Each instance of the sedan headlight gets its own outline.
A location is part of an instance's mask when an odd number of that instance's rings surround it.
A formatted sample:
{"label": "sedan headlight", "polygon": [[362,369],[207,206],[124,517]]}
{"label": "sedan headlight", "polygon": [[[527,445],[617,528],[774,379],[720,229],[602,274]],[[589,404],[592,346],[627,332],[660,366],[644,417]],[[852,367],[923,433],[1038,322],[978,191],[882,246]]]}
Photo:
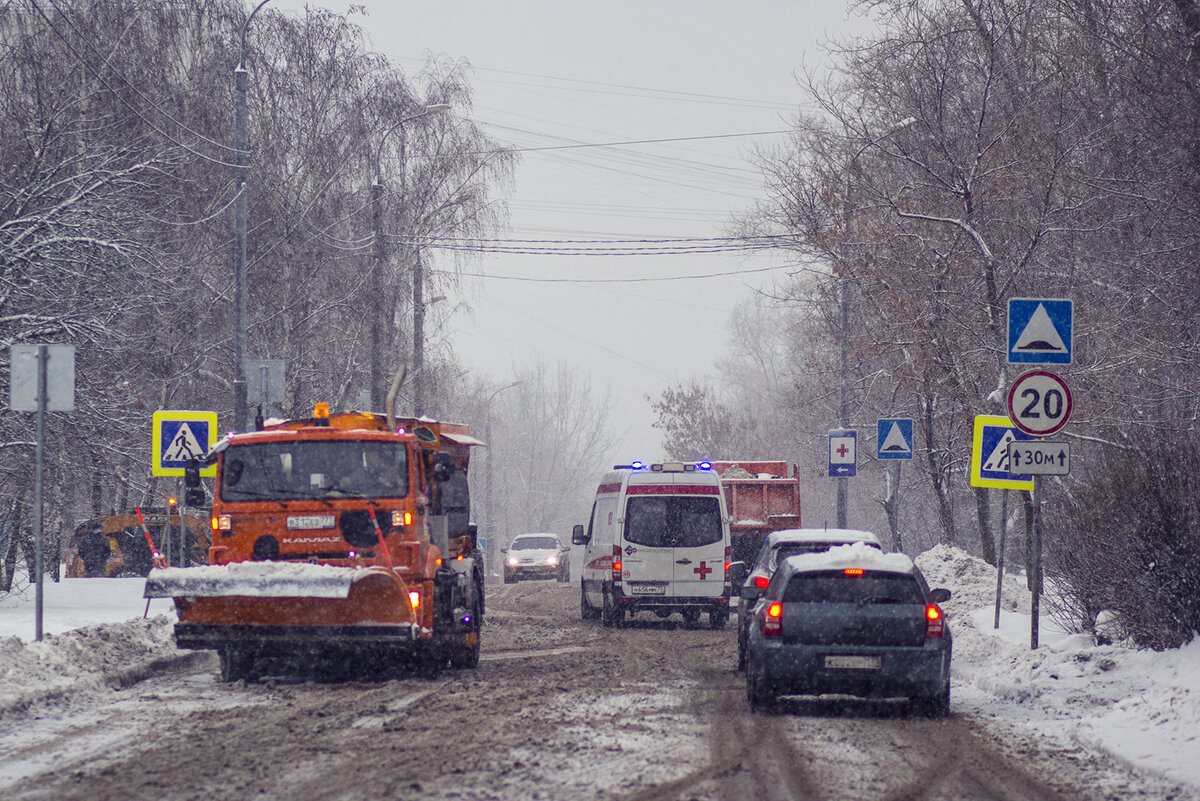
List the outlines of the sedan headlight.
{"label": "sedan headlight", "polygon": [[519,564],[519,559],[515,556],[509,556],[507,559],[507,564],[511,566],[515,566]]}
{"label": "sedan headlight", "polygon": [[549,565],[554,566],[559,563],[559,559],[558,555],[551,555],[546,558],[546,564]]}

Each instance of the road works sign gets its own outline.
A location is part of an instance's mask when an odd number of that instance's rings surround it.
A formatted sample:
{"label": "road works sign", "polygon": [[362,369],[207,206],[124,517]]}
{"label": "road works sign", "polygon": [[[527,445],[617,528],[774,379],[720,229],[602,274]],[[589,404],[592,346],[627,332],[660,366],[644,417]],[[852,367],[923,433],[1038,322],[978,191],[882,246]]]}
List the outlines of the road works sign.
{"label": "road works sign", "polygon": [[[153,414],[152,435],[152,474],[158,476],[183,476],[186,460],[193,459],[203,460],[216,441],[218,421],[216,412],[198,411],[158,411]],[[216,475],[216,464],[201,469],[200,475],[211,477]]]}
{"label": "road works sign", "polygon": [[1069,420],[1072,410],[1072,395],[1064,380],[1054,373],[1044,370],[1033,370],[1023,374],[1014,381],[1007,398],[1007,408],[1010,421],[1025,433],[1035,436],[1047,436],[1060,430]]}
{"label": "road works sign", "polygon": [[890,419],[879,419],[877,425],[877,459],[913,459],[913,419],[906,419],[894,418]]}
{"label": "road works sign", "polygon": [[1068,299],[1013,298],[1008,301],[1008,363],[1042,363],[1069,364],[1072,360],[1073,303]]}
{"label": "road works sign", "polygon": [[857,434],[856,430],[837,429],[829,431],[829,452],[828,477],[856,477],[856,442]]}
{"label": "road works sign", "polygon": [[970,486],[1002,489],[1033,490],[1034,482],[1031,475],[1011,472],[1009,460],[1009,444],[1015,441],[1027,441],[1033,438],[1014,426],[1008,418],[1001,416],[976,416],[974,423],[974,432],[971,462]]}

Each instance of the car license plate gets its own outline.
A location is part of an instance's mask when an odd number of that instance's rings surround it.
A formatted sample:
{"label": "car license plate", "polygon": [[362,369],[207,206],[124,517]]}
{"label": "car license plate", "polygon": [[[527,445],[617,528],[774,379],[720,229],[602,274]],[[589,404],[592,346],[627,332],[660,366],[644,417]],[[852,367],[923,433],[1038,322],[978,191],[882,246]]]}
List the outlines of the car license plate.
{"label": "car license plate", "polygon": [[825,668],[832,669],[877,670],[881,668],[881,658],[877,656],[825,656]]}
{"label": "car license plate", "polygon": [[630,585],[629,589],[632,595],[665,595],[666,585],[652,585],[648,584],[638,585]]}
{"label": "car license plate", "polygon": [[327,529],[334,527],[334,515],[330,514],[323,514],[321,515],[309,515],[289,516],[287,520],[287,528],[290,530],[304,530]]}

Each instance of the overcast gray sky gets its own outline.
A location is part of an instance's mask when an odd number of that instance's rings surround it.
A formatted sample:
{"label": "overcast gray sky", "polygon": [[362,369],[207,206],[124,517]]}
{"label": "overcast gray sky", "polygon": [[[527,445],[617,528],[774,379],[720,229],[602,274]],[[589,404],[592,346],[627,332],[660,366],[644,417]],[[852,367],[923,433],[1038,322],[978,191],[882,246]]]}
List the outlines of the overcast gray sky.
{"label": "overcast gray sky", "polygon": [[[756,145],[776,142],[806,98],[798,82],[804,68],[822,64],[821,42],[864,27],[839,0],[743,0],[739,2],[624,0],[591,3],[556,0],[326,0],[308,4],[344,11],[351,5],[366,8],[355,20],[367,31],[370,44],[409,74],[417,74],[428,55],[468,61],[475,95],[470,116],[495,140],[515,148],[671,139],[681,142],[523,152],[509,199],[510,238],[535,240],[676,239],[726,237],[730,219],[763,195],[761,176],[746,159]],[[612,390],[614,425],[623,436],[614,460],[653,459],[663,455],[646,396],[657,397],[667,385],[710,374],[728,339],[727,322],[735,303],[783,275],[784,254],[692,253],[680,255],[483,255],[465,269],[497,278],[467,278],[460,297],[472,310],[455,314],[444,330],[464,365],[503,384],[515,368],[540,355],[547,362],[567,361],[588,373],[597,391]],[[268,8],[302,13],[304,0],[273,0]],[[597,284],[598,279],[671,279]],[[728,274],[718,278],[678,279],[709,274]]]}

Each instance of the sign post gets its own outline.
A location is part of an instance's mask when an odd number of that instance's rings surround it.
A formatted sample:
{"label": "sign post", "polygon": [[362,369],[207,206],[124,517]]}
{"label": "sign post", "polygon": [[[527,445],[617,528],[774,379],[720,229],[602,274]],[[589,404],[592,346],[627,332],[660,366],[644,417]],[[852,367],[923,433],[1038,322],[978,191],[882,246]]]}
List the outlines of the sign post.
{"label": "sign post", "polygon": [[[1070,364],[1072,360],[1073,336],[1073,304],[1071,300],[1058,298],[1011,298],[1008,303],[1008,363],[1013,364]],[[1035,437],[1047,436],[1061,429],[1070,417],[1072,409],[1071,394],[1064,381],[1056,374],[1043,370],[1033,370],[1020,376],[1013,384],[1008,395],[1007,409],[1011,420],[1022,432]],[[1031,649],[1038,649],[1040,606],[1042,583],[1041,497],[1041,474],[1065,474],[1069,464],[1069,449],[1059,451],[1060,458],[1049,458],[1049,453],[1022,444],[1012,451],[1012,445],[1007,456],[1015,468],[1033,476],[1033,566],[1031,610]]]}
{"label": "sign post", "polygon": [[45,424],[45,411],[73,411],[75,347],[71,345],[12,345],[11,350],[10,408],[15,411],[36,411],[36,437],[33,515],[35,550],[35,641],[41,641],[43,637],[44,577],[44,533],[43,529]]}
{"label": "sign post", "polygon": [[906,418],[885,418],[877,420],[877,459],[890,461],[888,476],[888,489],[885,504],[891,532],[894,550],[901,553],[903,549],[901,535],[899,529],[899,490],[903,460],[911,460],[913,456],[913,420]]}

